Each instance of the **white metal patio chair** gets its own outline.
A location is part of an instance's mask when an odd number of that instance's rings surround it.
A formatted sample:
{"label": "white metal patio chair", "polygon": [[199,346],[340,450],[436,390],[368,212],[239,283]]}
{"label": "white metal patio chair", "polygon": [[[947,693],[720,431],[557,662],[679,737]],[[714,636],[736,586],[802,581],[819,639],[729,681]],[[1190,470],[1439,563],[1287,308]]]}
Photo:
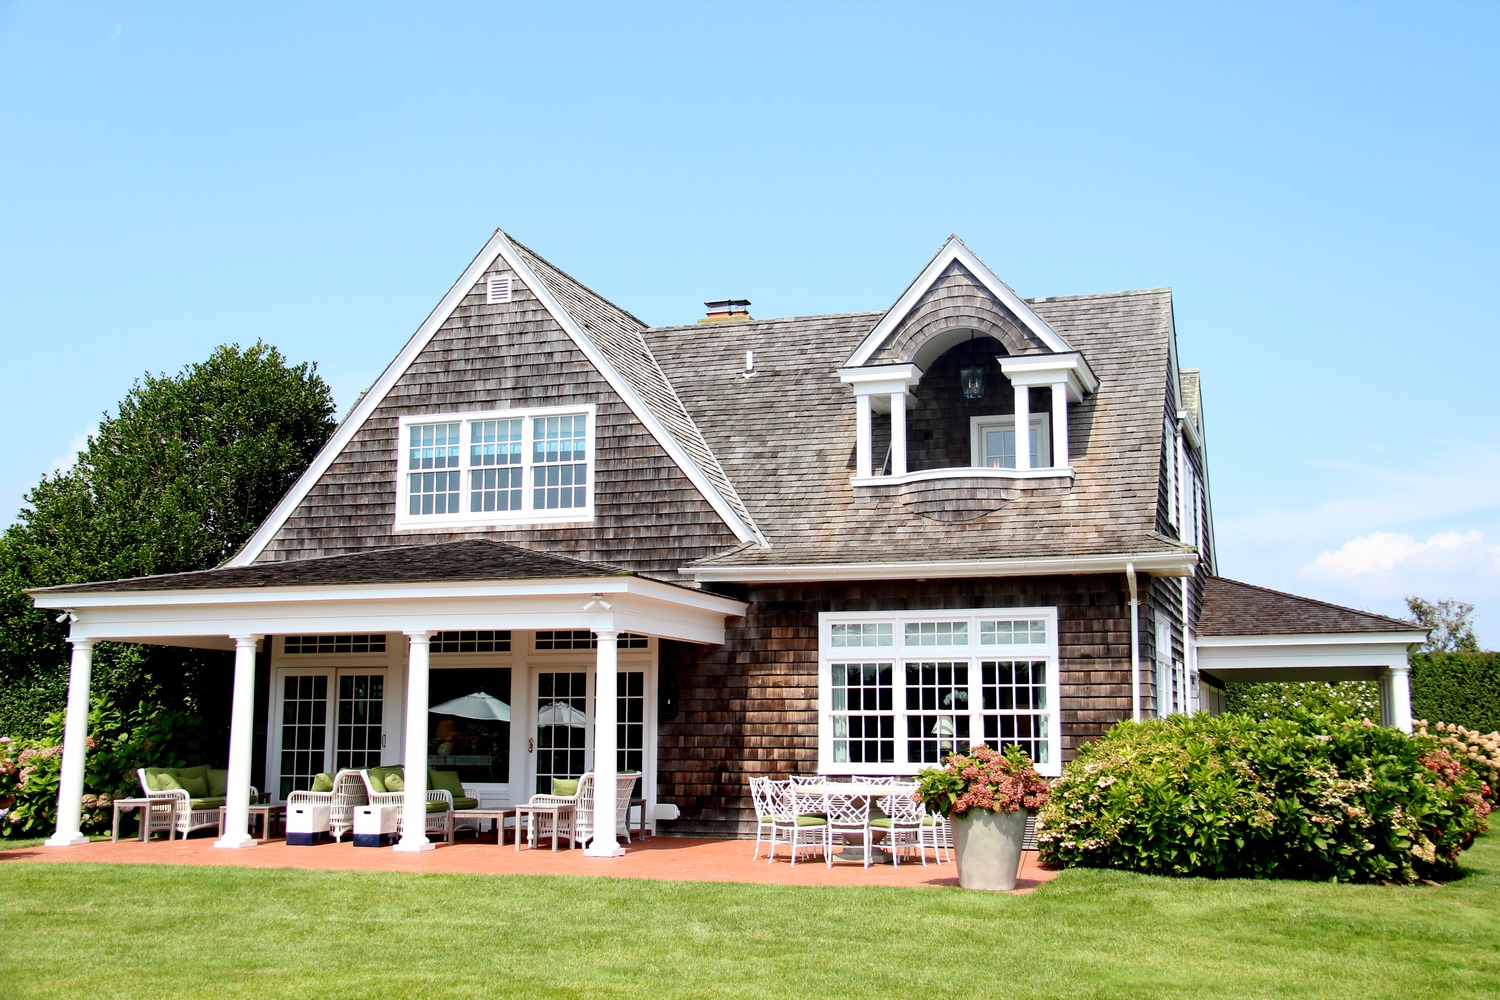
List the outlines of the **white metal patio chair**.
{"label": "white metal patio chair", "polygon": [[776,781],[767,776],[750,779],[752,803],[756,813],[757,828],[754,854],[752,860],[758,859],[762,838],[769,839],[774,818],[778,815],[790,815],[792,807],[789,791],[789,781]]}
{"label": "white metal patio chair", "polygon": [[[887,831],[885,845],[892,855],[893,865],[898,866],[901,852],[915,847],[924,867],[927,863],[926,854],[927,841],[924,837],[924,830],[934,828],[937,817],[928,815],[924,806],[911,797],[916,788],[915,784],[894,784],[890,795],[880,800],[880,807],[885,816],[870,820],[872,829]],[[933,855],[937,856],[935,843]]]}
{"label": "white metal patio chair", "polygon": [[299,805],[327,805],[330,810],[330,822],[329,833],[336,841],[341,841],[342,836],[352,830],[354,808],[370,803],[366,777],[362,771],[343,769],[334,774],[334,788],[328,791],[296,790],[288,794],[286,801],[288,811]]}
{"label": "white metal patio chair", "polygon": [[828,840],[831,848],[825,848],[825,861],[830,869],[833,863],[832,840],[837,837],[847,844],[852,836],[858,835],[862,846],[864,868],[869,868],[872,859],[870,813],[872,796],[865,794],[854,794],[829,791],[823,796]]}
{"label": "white metal patio chair", "polygon": [[822,847],[826,856],[830,848],[829,826],[822,791],[810,791],[807,786],[790,782],[785,792],[791,808],[785,813],[773,813],[768,863],[774,862],[779,835],[784,835],[791,849],[791,863],[795,865],[799,847]]}

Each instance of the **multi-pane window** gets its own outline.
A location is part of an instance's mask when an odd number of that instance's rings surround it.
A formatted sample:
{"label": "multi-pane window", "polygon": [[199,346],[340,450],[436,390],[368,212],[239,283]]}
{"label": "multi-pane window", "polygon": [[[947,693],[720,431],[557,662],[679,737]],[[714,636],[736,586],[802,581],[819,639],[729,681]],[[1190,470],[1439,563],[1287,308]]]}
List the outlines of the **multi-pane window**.
{"label": "multi-pane window", "polygon": [[554,409],[479,412],[431,417],[403,418],[400,430],[404,451],[396,515],[397,528],[414,528],[436,523],[453,525],[571,521],[593,516],[593,412],[591,407],[567,413]]}
{"label": "multi-pane window", "polygon": [[335,767],[360,769],[379,765],[383,741],[383,674],[340,674],[338,692]]}
{"label": "multi-pane window", "polygon": [[522,497],[522,419],[515,418],[499,420],[476,420],[471,423],[470,464],[470,512],[483,512],[520,510]]}
{"label": "multi-pane window", "polygon": [[455,422],[410,424],[408,458],[408,501],[410,515],[424,515],[457,513],[459,509],[460,483],[459,460],[459,423]]}
{"label": "multi-pane window", "polygon": [[538,510],[577,508],[585,506],[587,501],[587,421],[583,414],[534,418],[533,424],[533,464],[534,508]]}
{"label": "multi-pane window", "polygon": [[[540,650],[581,650],[597,648],[597,638],[591,630],[538,630],[535,635],[535,649]],[[648,649],[648,637],[640,634],[621,632],[617,638],[617,649]]]}
{"label": "multi-pane window", "polygon": [[284,800],[292,791],[310,789],[314,776],[326,768],[328,677],[324,674],[297,674],[284,677],[282,697],[282,729],[280,747],[280,778],[279,797]]}
{"label": "multi-pane window", "polygon": [[316,635],[286,636],[284,642],[284,652],[289,655],[348,653],[383,653],[386,649],[386,636],[382,634],[345,634],[341,635]]}
{"label": "multi-pane window", "polygon": [[475,631],[441,631],[431,638],[429,645],[430,652],[437,653],[508,652],[511,648],[511,633],[507,631],[479,630]]}
{"label": "multi-pane window", "polygon": [[996,748],[1016,745],[1027,752],[1045,774],[1059,774],[1060,734],[1057,717],[1057,618],[1053,608],[961,612],[827,613],[820,616],[823,677],[820,687],[820,766],[830,773],[910,774],[983,742]]}
{"label": "multi-pane window", "polygon": [[[1013,469],[1017,467],[1014,415],[995,415],[971,418],[971,448],[972,464],[979,467]],[[1031,414],[1029,436],[1030,468],[1051,467],[1049,414]]]}

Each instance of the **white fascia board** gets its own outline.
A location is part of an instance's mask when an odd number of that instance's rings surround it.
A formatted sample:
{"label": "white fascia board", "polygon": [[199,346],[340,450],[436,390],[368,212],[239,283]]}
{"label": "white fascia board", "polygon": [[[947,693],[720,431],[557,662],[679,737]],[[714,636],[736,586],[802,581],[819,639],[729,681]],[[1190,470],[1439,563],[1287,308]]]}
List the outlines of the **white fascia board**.
{"label": "white fascia board", "polygon": [[336,430],[308,467],[243,547],[223,565],[230,567],[247,566],[258,556],[376,409],[391,389],[492,264],[500,249],[503,235],[498,229],[475,257],[410,339]]}
{"label": "white fascia board", "polygon": [[1201,451],[1203,444],[1203,440],[1198,429],[1189,412],[1185,410],[1178,410],[1177,415],[1177,421],[1179,426],[1184,432],[1195,451]]}
{"label": "white fascia board", "polygon": [[1071,352],[1072,348],[1012,289],[996,275],[955,235],[950,237],[948,241],[922,272],[877,324],[846,363],[846,367],[862,366],[911,310],[947,267],[956,260],[962,264],[1034,334],[1055,353]]}
{"label": "white fascia board", "polygon": [[1422,629],[1408,632],[1358,632],[1240,635],[1195,635],[1195,642],[1200,649],[1217,648],[1288,646],[1333,646],[1354,644],[1407,646],[1420,645],[1426,641],[1428,633]]}
{"label": "white fascia board", "polygon": [[1004,355],[996,357],[1002,371],[1014,385],[1047,386],[1060,380],[1067,383],[1070,397],[1073,402],[1081,402],[1083,396],[1095,392],[1099,385],[1099,380],[1080,352],[1071,352],[1066,354],[1043,355]]}
{"label": "white fascia board", "polygon": [[1160,553],[929,562],[867,563],[729,567],[718,566],[686,567],[680,571],[702,582],[832,582],[860,580],[930,579],[1091,574],[1125,572],[1127,565],[1133,564],[1136,572],[1162,577],[1191,576],[1199,559],[1195,552]]}
{"label": "white fascia board", "polygon": [[837,373],[841,381],[851,385],[856,395],[890,394],[904,391],[914,385],[918,384],[925,373],[920,367],[914,364],[877,365],[869,368],[840,368]]}

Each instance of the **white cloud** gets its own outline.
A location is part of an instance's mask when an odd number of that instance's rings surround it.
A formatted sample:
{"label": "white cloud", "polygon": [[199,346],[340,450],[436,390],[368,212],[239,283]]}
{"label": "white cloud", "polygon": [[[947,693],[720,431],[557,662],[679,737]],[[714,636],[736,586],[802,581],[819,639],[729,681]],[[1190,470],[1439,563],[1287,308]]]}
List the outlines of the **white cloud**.
{"label": "white cloud", "polygon": [[1356,579],[1398,575],[1468,574],[1500,571],[1500,546],[1486,543],[1481,532],[1473,530],[1465,532],[1448,531],[1435,534],[1422,542],[1407,534],[1377,531],[1348,540],[1336,550],[1322,552],[1299,570],[1299,575],[1333,581],[1352,582]]}

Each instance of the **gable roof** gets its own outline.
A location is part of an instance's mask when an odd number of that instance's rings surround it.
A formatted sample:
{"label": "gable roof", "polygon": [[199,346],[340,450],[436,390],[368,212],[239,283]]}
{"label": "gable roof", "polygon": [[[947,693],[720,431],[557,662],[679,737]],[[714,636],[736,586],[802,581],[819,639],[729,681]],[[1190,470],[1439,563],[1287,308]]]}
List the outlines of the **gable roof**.
{"label": "gable roof", "polygon": [[357,553],[143,577],[40,588],[30,593],[72,593],[157,591],[321,585],[587,578],[597,578],[635,575],[619,568],[532,550],[490,539],[474,539],[455,542],[394,547]]}
{"label": "gable roof", "polygon": [[944,244],[888,311],[883,314],[841,367],[858,367],[868,362],[953,262],[959,263],[993,295],[1009,309],[1033,335],[1053,352],[1060,353],[1070,352],[1074,349],[1007,284],[1000,278],[954,234]]}
{"label": "gable roof", "polygon": [[1358,610],[1215,576],[1206,579],[1202,610],[1196,632],[1205,636],[1276,635],[1322,633],[1409,632],[1426,630],[1416,623]]}
{"label": "gable roof", "polygon": [[246,567],[256,559],[480,279],[499,261],[510,267],[643,424],[741,542],[765,545],[765,539],[640,334],[646,325],[497,230],[370,389],[358,401],[317,456],[248,541],[224,566]]}

